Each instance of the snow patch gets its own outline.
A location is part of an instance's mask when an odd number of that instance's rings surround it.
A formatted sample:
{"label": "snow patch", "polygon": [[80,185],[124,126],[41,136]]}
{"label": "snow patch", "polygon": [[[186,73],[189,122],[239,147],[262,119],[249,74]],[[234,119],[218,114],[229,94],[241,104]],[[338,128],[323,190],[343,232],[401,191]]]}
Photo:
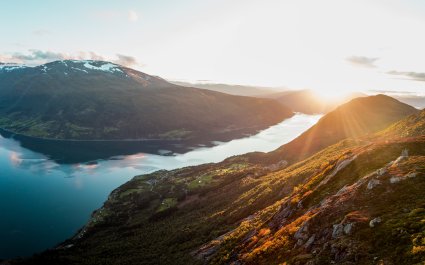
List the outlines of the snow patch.
{"label": "snow patch", "polygon": [[122,72],[118,65],[117,65],[110,63],[105,63],[99,66],[94,66],[96,65],[90,64],[92,63],[87,61],[84,63],[84,67],[85,67],[92,70],[96,70],[108,72],[112,73],[117,72]]}
{"label": "snow patch", "polygon": [[28,67],[29,66],[21,65],[17,65],[3,64],[5,65],[0,65],[0,70],[3,70],[7,72],[11,72],[15,70],[23,69]]}
{"label": "snow patch", "polygon": [[72,67],[70,68],[78,71],[81,71],[87,73],[89,72],[86,70],[74,67]]}

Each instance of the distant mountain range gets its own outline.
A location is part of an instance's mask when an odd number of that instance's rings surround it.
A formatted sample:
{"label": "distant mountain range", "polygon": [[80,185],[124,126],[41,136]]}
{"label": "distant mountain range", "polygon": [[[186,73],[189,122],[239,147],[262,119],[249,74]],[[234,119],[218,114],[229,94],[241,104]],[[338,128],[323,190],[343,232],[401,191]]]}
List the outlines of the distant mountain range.
{"label": "distant mountain range", "polygon": [[190,87],[194,87],[224,93],[232,95],[248,96],[255,97],[261,97],[265,95],[277,93],[283,89],[283,88],[262,87],[258,86],[231,85],[226,84],[206,83],[193,83],[177,81],[169,81],[172,83],[183,86]]}
{"label": "distant mountain range", "polygon": [[275,99],[285,106],[286,106],[294,111],[303,113],[310,114],[326,113],[333,110],[338,106],[358,97],[364,97],[368,95],[361,93],[352,93],[345,96],[341,98],[335,99],[326,99],[319,96],[320,92],[315,92],[311,90],[290,90],[286,91],[277,93],[264,95],[263,97]]}
{"label": "distant mountain range", "polygon": [[[284,87],[260,87],[236,85],[218,84],[211,83],[211,84],[180,82],[172,81],[172,83],[179,84],[184,86],[195,87],[229,94],[274,99],[296,112],[311,114],[326,113],[333,110],[338,106],[347,102],[352,99],[359,97],[364,97],[369,95],[359,92],[353,92],[339,99],[327,99],[320,97],[320,92],[316,92],[308,89],[290,90]],[[400,94],[402,93],[395,94],[391,91],[383,91],[377,90],[371,92],[385,94],[386,92],[390,96],[402,102],[410,105],[416,108],[421,109],[425,108],[425,96],[413,95],[409,93],[405,94]]]}
{"label": "distant mountain range", "polygon": [[171,84],[163,79],[112,63],[101,61],[83,61],[66,60],[57,61],[34,67],[4,64],[0,66],[0,128],[24,135],[44,138],[86,140],[109,139],[185,139],[222,140],[241,136],[275,124],[293,115],[291,110],[270,99],[263,99],[229,95],[221,93]]}
{"label": "distant mountain range", "polygon": [[399,264],[406,265],[425,263],[425,198],[425,138],[424,113],[386,96],[379,95],[353,100],[328,113],[313,127],[290,143],[271,153],[253,153],[229,158],[220,163],[208,164],[169,171],[164,170],[137,177],[113,191],[102,208],[95,212],[87,225],[72,238],[55,248],[25,260],[16,260],[7,264],[233,264],[308,264],[312,265],[335,264]]}

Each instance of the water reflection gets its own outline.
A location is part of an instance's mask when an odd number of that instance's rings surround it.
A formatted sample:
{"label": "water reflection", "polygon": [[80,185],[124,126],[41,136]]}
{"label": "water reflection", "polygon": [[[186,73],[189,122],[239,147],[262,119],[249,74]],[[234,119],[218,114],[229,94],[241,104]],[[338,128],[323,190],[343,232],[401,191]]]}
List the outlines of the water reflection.
{"label": "water reflection", "polygon": [[[101,206],[111,191],[134,176],[155,171],[159,169],[170,169],[210,162],[218,162],[229,156],[255,151],[271,151],[294,138],[315,123],[320,117],[300,114],[253,136],[224,143],[211,147],[203,147],[182,154],[176,153],[172,156],[164,156],[146,153],[137,153],[134,146],[119,157],[114,149],[108,146],[104,154],[100,145],[79,145],[75,143],[63,146],[59,144],[15,139],[9,134],[0,137],[0,237],[0,259],[32,254],[50,247],[73,235],[88,219],[92,211]],[[151,141],[146,148],[156,153],[160,150],[169,150],[170,144],[156,146]],[[182,143],[171,143],[176,146]]]}

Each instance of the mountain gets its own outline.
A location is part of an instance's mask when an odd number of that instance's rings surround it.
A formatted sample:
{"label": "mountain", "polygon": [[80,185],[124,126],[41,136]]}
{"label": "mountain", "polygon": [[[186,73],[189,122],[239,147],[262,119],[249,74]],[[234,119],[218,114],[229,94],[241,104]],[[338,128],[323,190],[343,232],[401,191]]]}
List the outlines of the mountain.
{"label": "mountain", "polygon": [[327,100],[320,97],[319,94],[311,90],[296,90],[294,91],[286,91],[278,93],[264,95],[265,98],[271,98],[276,100],[288,107],[295,112],[299,112],[309,114],[326,113],[334,109],[338,106],[358,97],[364,97],[367,95],[360,93],[352,93],[340,99],[331,99]]}
{"label": "mountain", "polygon": [[169,81],[172,83],[179,85],[188,87],[192,87],[214,91],[229,94],[231,95],[248,96],[254,97],[278,93],[276,92],[283,89],[272,88],[268,87],[248,86],[238,85],[219,84],[201,83],[193,83],[177,81]]}
{"label": "mountain", "polygon": [[405,117],[418,112],[418,110],[406,104],[400,102],[388,96],[382,95],[375,96],[356,98],[332,111],[320,119],[317,124],[289,143],[272,152],[276,159],[284,159],[290,161],[296,161],[300,159],[305,158],[326,147],[346,138],[355,138],[370,133],[374,133],[387,127],[391,124]]}
{"label": "mountain", "polygon": [[[389,138],[384,133],[397,135],[398,126],[393,125],[371,136],[360,136],[355,139],[346,139],[325,148],[304,160],[282,168],[271,164],[251,162],[248,155],[231,157],[220,163],[208,164],[169,171],[163,170],[151,174],[139,176],[113,191],[102,208],[96,211],[86,226],[78,232],[76,236],[53,249],[25,260],[14,260],[11,264],[251,264],[422,264],[425,260],[425,200],[423,193],[425,186],[425,130],[415,130],[415,134],[406,138],[402,136]],[[376,96],[368,100],[370,111],[363,110],[362,114],[373,119],[376,101],[402,110],[406,107],[383,96]],[[417,128],[424,112],[406,118],[395,124]],[[356,110],[366,107],[365,102],[355,100],[341,107],[350,106]]]}
{"label": "mountain", "polygon": [[405,119],[402,120],[394,124],[387,129],[382,131],[380,134],[382,136],[394,138],[401,137],[415,137],[420,136],[425,134],[425,110],[422,110],[419,114],[411,115]]}
{"label": "mountain", "polygon": [[265,128],[293,115],[292,111],[271,100],[228,95],[211,91],[174,85],[162,79],[119,65],[102,61],[81,61],[66,60],[57,61],[34,67],[15,65],[1,65],[0,70],[0,127],[16,133],[43,138],[91,140],[97,139],[192,139],[217,140],[239,136]]}
{"label": "mountain", "polygon": [[425,108],[425,96],[413,95],[390,95],[400,101],[420,109]]}

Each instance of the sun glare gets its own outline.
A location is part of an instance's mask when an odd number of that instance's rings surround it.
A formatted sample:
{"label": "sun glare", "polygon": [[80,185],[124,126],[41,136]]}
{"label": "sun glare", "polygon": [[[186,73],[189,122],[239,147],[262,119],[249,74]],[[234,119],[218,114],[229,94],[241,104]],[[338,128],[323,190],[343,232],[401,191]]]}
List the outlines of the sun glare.
{"label": "sun glare", "polygon": [[335,102],[342,101],[348,98],[353,92],[348,91],[344,90],[332,89],[325,89],[321,90],[314,90],[314,93],[316,97],[325,102]]}

